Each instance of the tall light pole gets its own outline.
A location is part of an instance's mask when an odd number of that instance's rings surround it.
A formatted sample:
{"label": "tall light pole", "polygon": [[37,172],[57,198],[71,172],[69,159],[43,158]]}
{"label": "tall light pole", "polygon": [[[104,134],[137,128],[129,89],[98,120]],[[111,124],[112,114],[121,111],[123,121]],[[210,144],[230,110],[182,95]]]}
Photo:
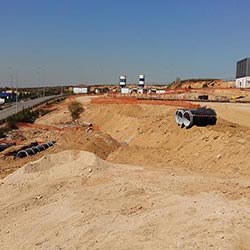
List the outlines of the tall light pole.
{"label": "tall light pole", "polygon": [[12,87],[13,83],[13,68],[12,67],[8,67],[8,69],[10,72],[9,71],[10,75],[10,87],[12,91],[13,85]]}
{"label": "tall light pole", "polygon": [[16,101],[16,115],[18,111],[17,107],[18,99],[17,95],[18,97],[18,75],[16,70],[15,74],[16,82],[16,99],[15,97]]}
{"label": "tall light pole", "polygon": [[45,98],[45,72],[43,69],[43,76],[42,74],[43,78],[42,76],[43,81],[42,79],[43,93],[43,98]]}

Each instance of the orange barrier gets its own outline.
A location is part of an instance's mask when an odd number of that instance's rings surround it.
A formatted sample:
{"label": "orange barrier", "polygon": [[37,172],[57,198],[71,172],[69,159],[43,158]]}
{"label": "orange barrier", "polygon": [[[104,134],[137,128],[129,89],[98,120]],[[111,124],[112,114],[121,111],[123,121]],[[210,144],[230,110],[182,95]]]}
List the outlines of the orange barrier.
{"label": "orange barrier", "polygon": [[137,98],[133,97],[99,97],[101,98],[96,98],[91,100],[91,103],[98,104],[142,104],[159,105],[163,105],[180,107],[191,108],[197,108],[202,107],[198,104],[194,104],[190,102],[181,100],[180,101],[172,100],[138,100]]}

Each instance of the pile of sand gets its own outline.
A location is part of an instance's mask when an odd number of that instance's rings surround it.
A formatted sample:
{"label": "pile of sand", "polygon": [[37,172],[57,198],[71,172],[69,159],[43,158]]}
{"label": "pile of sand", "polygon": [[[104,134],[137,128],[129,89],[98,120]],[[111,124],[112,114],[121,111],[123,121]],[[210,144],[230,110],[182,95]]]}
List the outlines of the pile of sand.
{"label": "pile of sand", "polygon": [[[11,175],[2,180],[0,187],[0,225],[0,249],[14,249],[129,249],[248,249],[250,236],[249,231],[250,216],[249,190],[250,180],[228,180],[216,178],[205,178],[201,176],[179,176],[174,174],[168,175],[165,171],[159,170],[151,171],[138,167],[119,165],[112,165],[100,159],[91,153],[82,151],[68,150],[56,154],[48,155],[37,161],[28,164],[21,168]],[[234,195],[229,191],[234,189]]]}

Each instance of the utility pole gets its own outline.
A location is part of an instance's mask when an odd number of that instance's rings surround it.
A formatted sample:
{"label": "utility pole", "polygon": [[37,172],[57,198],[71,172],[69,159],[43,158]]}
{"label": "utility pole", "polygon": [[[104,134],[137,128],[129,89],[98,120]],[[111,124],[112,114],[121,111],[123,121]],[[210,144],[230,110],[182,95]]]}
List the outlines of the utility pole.
{"label": "utility pole", "polygon": [[18,111],[18,105],[17,107],[18,99],[18,78],[17,71],[15,72],[16,84],[16,99],[15,97],[16,101],[16,115]]}
{"label": "utility pole", "polygon": [[43,69],[42,74],[42,80],[43,94],[43,99],[45,96],[45,73]]}

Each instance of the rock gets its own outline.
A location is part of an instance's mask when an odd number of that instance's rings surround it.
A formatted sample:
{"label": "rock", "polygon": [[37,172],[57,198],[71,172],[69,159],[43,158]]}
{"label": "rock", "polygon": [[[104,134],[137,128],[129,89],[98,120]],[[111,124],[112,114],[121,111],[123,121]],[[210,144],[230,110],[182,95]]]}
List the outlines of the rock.
{"label": "rock", "polygon": [[39,200],[43,198],[43,196],[41,195],[39,195],[34,198],[37,200]]}
{"label": "rock", "polygon": [[92,171],[91,167],[90,169],[89,167],[88,172],[91,173]]}
{"label": "rock", "polygon": [[247,142],[246,141],[245,139],[239,139],[238,142],[239,143],[243,145]]}
{"label": "rock", "polygon": [[222,156],[220,153],[219,156],[218,154],[216,158],[219,160]]}

